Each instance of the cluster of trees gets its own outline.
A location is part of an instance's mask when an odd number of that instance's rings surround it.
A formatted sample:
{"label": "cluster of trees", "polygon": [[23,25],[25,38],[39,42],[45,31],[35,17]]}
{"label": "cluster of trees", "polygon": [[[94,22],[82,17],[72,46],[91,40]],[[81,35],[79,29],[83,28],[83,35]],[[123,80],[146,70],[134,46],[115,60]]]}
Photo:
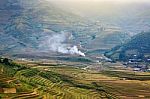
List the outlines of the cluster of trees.
{"label": "cluster of trees", "polygon": [[0,63],[3,64],[4,68],[5,66],[4,72],[9,76],[13,77],[17,71],[23,70],[28,68],[26,66],[14,63],[11,59],[5,58],[0,58]]}
{"label": "cluster of trees", "polygon": [[3,64],[9,65],[11,62],[11,60],[7,58],[0,58],[0,63],[5,63]]}

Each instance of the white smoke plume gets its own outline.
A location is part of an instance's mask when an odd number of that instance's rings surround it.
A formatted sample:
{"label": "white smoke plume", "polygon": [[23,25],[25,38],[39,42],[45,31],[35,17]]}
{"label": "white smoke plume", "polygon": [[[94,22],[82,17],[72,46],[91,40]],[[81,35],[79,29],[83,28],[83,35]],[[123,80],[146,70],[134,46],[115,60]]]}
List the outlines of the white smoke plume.
{"label": "white smoke plume", "polygon": [[45,46],[50,50],[54,52],[57,52],[65,54],[78,55],[85,56],[85,54],[79,50],[77,46],[73,45],[75,46],[71,46],[71,45],[66,43],[66,39],[67,40],[71,37],[65,32],[63,31],[59,34],[54,34],[50,36],[47,36],[46,41],[43,42],[45,43],[41,43],[45,45],[43,46]]}

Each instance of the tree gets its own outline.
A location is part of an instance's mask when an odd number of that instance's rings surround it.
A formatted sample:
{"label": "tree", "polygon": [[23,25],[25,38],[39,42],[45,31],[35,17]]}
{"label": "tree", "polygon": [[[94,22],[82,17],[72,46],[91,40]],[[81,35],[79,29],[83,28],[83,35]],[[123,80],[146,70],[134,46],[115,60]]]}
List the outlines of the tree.
{"label": "tree", "polygon": [[2,59],[0,57],[0,63],[2,63]]}
{"label": "tree", "polygon": [[8,58],[4,58],[3,61],[4,64],[9,65],[10,63],[9,64],[9,59]]}

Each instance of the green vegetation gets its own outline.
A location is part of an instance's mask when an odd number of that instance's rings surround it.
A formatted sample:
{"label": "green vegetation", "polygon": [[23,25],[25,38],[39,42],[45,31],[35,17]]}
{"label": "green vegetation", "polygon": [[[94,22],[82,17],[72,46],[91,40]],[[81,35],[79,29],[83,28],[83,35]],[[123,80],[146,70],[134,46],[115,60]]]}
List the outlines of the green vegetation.
{"label": "green vegetation", "polygon": [[146,61],[145,58],[150,57],[146,55],[149,53],[150,53],[150,32],[144,32],[142,33],[141,33],[132,37],[132,39],[124,44],[120,45],[121,46],[117,46],[113,48],[112,49],[112,50],[105,53],[105,57],[106,56],[113,59],[114,60],[121,60],[126,61],[130,58],[135,58],[132,56],[137,55],[136,59],[137,58],[142,59],[144,61]]}
{"label": "green vegetation", "polygon": [[[20,62],[18,61],[15,63],[11,61],[10,60],[8,65],[4,64],[6,63],[1,63],[0,67],[1,73],[0,77],[1,77],[0,83],[2,88],[6,87],[9,88],[16,88],[17,93],[13,94],[2,94],[1,92],[0,96],[3,98],[9,97],[13,99],[29,98],[36,99],[40,99],[44,98],[49,99],[61,99],[59,98],[66,99],[118,99],[118,97],[122,98],[126,97],[128,98],[132,98],[134,97],[139,98],[139,96],[145,97],[150,97],[149,93],[150,91],[149,87],[150,75],[149,73],[138,73],[123,71],[100,71],[102,72],[90,71],[84,70],[80,68],[73,68],[71,63],[69,67],[63,63],[63,65],[52,65],[53,66],[49,65],[55,63],[53,62],[48,65],[44,66],[45,63],[39,62],[30,62],[24,61],[26,62]],[[6,73],[11,70],[11,71],[16,71],[12,74]],[[25,64],[23,65],[19,65],[19,63]],[[27,67],[26,64],[30,64]],[[8,82],[10,83],[5,83]]]}
{"label": "green vegetation", "polygon": [[[67,98],[74,99],[83,99],[81,98],[90,99],[98,99],[105,98],[110,99],[108,98],[114,99],[115,97],[113,96],[102,87],[100,87],[94,83],[91,83],[87,84],[82,82],[76,81],[76,79],[70,75],[63,74],[53,71],[54,70],[46,71],[40,68],[31,68],[17,64],[7,59],[4,59],[8,61],[3,61],[1,64],[1,70],[3,67],[3,74],[7,75],[7,76],[15,78],[12,83],[17,90],[17,93],[12,95],[10,95],[8,96],[13,98],[11,99],[19,99],[20,97],[24,97],[28,98],[33,97],[39,97],[36,99],[44,97],[52,99],[57,98],[69,99]],[[55,69],[66,69],[76,71],[81,71],[77,69],[72,67],[68,67],[64,68],[60,66],[58,67],[57,65],[56,68],[54,67]],[[3,83],[1,85],[2,88],[8,86]],[[7,94],[0,94],[3,98]],[[23,92],[25,92],[25,94],[20,94]],[[10,79],[11,78],[7,79],[10,80]],[[44,67],[43,65],[42,68]],[[7,73],[10,72],[12,73]],[[41,97],[38,96],[43,96]]]}
{"label": "green vegetation", "polygon": [[4,82],[0,81],[0,88],[6,88],[10,87],[10,85]]}
{"label": "green vegetation", "polygon": [[13,77],[16,73],[17,71],[22,70],[27,68],[27,67],[17,64],[13,62],[10,62],[12,61],[6,58],[5,57],[1,63],[0,62],[0,67],[3,68],[3,73],[9,76]]}
{"label": "green vegetation", "polygon": [[31,77],[36,76],[39,71],[36,69],[26,69],[26,73],[25,71],[22,75],[26,77]]}
{"label": "green vegetation", "polygon": [[71,79],[72,78],[65,75],[61,75],[57,73],[50,71],[46,71],[48,72],[41,72],[39,75],[44,78],[48,79],[53,82],[54,82],[54,83],[63,81],[64,82],[68,82],[66,83],[70,82],[68,83],[72,82],[70,81]]}

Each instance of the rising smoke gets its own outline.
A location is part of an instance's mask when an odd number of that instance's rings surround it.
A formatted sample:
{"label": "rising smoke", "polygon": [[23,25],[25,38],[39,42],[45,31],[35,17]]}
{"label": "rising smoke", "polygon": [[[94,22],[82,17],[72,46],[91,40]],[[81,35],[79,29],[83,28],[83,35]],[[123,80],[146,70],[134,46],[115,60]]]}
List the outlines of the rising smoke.
{"label": "rising smoke", "polygon": [[59,52],[60,53],[67,54],[76,55],[85,56],[85,54],[79,50],[77,46],[76,45],[72,46],[71,45],[66,43],[67,39],[71,38],[69,37],[67,32],[62,31],[60,34],[54,34],[50,36],[47,36],[46,39],[47,40],[42,43],[42,47],[44,43],[44,47],[45,46],[50,50],[54,52]]}

